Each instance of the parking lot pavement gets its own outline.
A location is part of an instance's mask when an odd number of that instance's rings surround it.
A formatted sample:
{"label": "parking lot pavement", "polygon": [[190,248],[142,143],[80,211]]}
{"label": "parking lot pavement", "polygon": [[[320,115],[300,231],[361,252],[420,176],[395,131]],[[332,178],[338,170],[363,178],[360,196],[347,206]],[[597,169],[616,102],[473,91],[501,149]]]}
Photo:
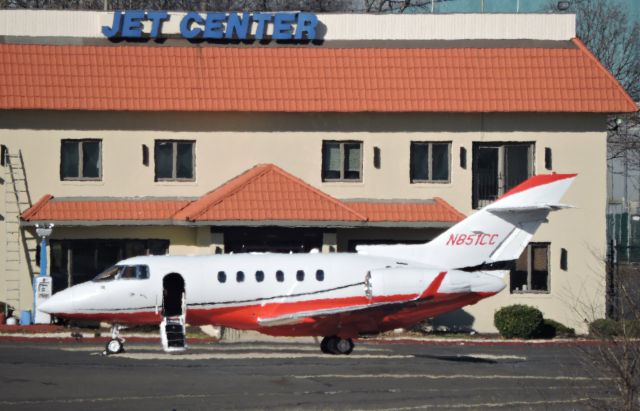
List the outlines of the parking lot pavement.
{"label": "parking lot pavement", "polygon": [[203,409],[359,409],[367,410],[460,409],[530,409],[559,410],[588,409],[589,398],[600,398],[612,395],[607,389],[610,381],[604,377],[586,375],[581,363],[581,351],[569,346],[483,346],[402,344],[358,344],[351,356],[334,356],[321,354],[317,345],[282,343],[198,344],[182,355],[164,354],[157,344],[129,344],[125,353],[106,357],[101,355],[102,345],[66,343],[3,343],[0,347],[0,409],[154,409],[180,410]]}

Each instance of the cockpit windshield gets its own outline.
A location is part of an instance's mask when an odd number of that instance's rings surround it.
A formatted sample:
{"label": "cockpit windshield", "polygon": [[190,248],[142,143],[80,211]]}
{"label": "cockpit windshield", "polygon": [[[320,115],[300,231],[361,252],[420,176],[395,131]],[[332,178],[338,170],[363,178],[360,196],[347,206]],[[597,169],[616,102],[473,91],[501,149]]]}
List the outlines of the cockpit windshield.
{"label": "cockpit windshield", "polygon": [[145,265],[137,265],[133,266],[126,266],[122,267],[122,270],[120,278],[123,279],[145,279],[149,278],[148,267]]}
{"label": "cockpit windshield", "polygon": [[107,281],[114,280],[123,268],[122,266],[112,266],[96,276],[93,280],[94,281]]}
{"label": "cockpit windshield", "polygon": [[148,266],[144,265],[140,265],[120,266],[116,265],[109,268],[104,271],[95,277],[93,280],[97,282],[104,281],[108,281],[116,279],[145,279],[149,278],[149,270]]}

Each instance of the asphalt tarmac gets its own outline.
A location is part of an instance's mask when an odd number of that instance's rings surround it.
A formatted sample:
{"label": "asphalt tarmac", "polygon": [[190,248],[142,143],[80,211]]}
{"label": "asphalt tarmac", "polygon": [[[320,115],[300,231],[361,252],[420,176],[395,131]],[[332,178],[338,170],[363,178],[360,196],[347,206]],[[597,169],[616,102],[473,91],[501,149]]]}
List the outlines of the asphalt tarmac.
{"label": "asphalt tarmac", "polygon": [[587,410],[590,399],[611,396],[609,380],[585,373],[580,349],[568,346],[496,346],[438,345],[413,343],[391,344],[358,343],[350,356],[333,356],[320,353],[318,346],[310,344],[271,343],[213,344],[192,345],[187,353],[170,355],[162,352],[158,344],[127,344],[127,352],[112,356],[101,356],[102,345],[87,343],[4,343],[0,344],[0,410],[171,410],[282,409],[393,410],[449,409]]}

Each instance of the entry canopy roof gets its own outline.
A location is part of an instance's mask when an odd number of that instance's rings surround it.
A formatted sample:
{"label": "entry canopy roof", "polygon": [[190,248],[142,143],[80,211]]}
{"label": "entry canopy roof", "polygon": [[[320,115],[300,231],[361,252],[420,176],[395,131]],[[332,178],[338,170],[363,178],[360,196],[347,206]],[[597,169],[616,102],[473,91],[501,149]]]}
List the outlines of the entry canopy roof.
{"label": "entry canopy roof", "polygon": [[23,222],[30,225],[39,222],[53,222],[60,225],[72,226],[77,225],[196,225],[200,224],[226,226],[233,225],[327,226],[402,226],[445,227],[462,220],[465,216],[442,199],[407,201],[378,201],[354,200],[342,201],[332,197],[272,164],[261,164],[250,169],[214,190],[195,200],[176,199],[76,198],[55,198],[51,195],[46,195],[21,215]]}
{"label": "entry canopy roof", "polygon": [[54,45],[0,44],[0,109],[85,110],[111,111],[292,112],[572,112],[607,113],[634,112],[638,109],[629,96],[578,38],[565,41],[543,42],[459,41],[450,43],[443,41],[405,47],[393,44],[383,47],[352,46],[348,47],[256,47],[112,45]]}
{"label": "entry canopy roof", "polygon": [[332,197],[272,164],[265,164],[256,166],[196,200],[175,199],[59,198],[47,194],[21,215],[24,224],[31,225],[38,222],[53,222],[60,225],[72,226],[77,225],[216,225],[221,226],[242,225],[319,226],[400,226],[445,227],[462,220],[465,216],[440,198],[424,201],[342,201]]}

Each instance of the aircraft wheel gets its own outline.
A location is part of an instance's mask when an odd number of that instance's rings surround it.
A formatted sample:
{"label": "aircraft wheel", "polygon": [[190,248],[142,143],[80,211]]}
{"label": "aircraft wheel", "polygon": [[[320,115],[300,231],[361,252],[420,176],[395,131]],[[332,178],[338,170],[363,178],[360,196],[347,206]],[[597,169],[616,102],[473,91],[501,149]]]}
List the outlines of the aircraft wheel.
{"label": "aircraft wheel", "polygon": [[331,354],[335,355],[340,354],[337,347],[338,343],[340,340],[340,338],[336,336],[330,336],[332,337],[327,337],[327,344],[326,342],[327,351]]}
{"label": "aircraft wheel", "polygon": [[321,342],[320,346],[321,350],[322,353],[327,354],[333,354],[329,351],[328,346],[328,342],[331,337],[324,337]]}
{"label": "aircraft wheel", "polygon": [[337,341],[335,345],[336,350],[338,354],[347,355],[348,355],[352,352],[354,348],[354,344],[351,338],[347,338],[349,339],[337,339]]}
{"label": "aircraft wheel", "polygon": [[106,345],[106,347],[104,353],[105,355],[116,354],[124,351],[124,347],[123,343],[120,339],[114,338],[116,339],[111,339]]}

